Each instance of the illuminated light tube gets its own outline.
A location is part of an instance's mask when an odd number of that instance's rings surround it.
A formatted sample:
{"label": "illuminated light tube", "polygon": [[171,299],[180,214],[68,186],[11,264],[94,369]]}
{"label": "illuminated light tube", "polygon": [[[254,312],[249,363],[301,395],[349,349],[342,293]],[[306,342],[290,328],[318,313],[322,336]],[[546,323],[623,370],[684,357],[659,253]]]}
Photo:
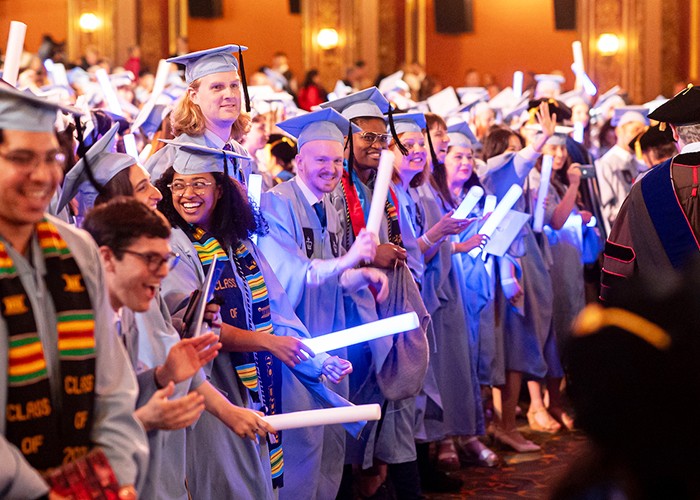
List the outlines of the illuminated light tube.
{"label": "illuminated light tube", "polygon": [[[248,198],[256,205],[256,209],[260,209],[262,186],[262,175],[258,174],[250,174],[248,181]],[[257,245],[257,234],[253,234],[251,237],[251,241]]]}
{"label": "illuminated light tube", "polygon": [[394,155],[391,151],[383,150],[380,158],[370,210],[366,227],[367,231],[378,237],[381,220],[384,216],[387,197],[389,190],[389,186],[394,168],[393,169]]}
{"label": "illuminated light tube", "polygon": [[466,196],[459,206],[455,211],[452,216],[452,218],[457,219],[465,219],[484,195],[484,191],[481,187],[477,186],[473,186],[468,192]]}
{"label": "illuminated light tube", "polygon": [[535,207],[533,223],[533,230],[538,233],[541,233],[543,228],[544,214],[545,210],[544,206],[548,191],[552,170],[553,157],[550,155],[544,155],[542,163],[540,183],[538,190],[538,196]]}
{"label": "illuminated light tube", "polygon": [[[479,232],[479,234],[485,235],[491,237],[499,225],[521,196],[523,192],[522,187],[514,184],[503,197],[484,224]],[[481,251],[480,247],[472,249],[468,254],[473,258],[477,257]]]}
{"label": "illuminated light tube", "polygon": [[115,90],[112,86],[106,71],[103,67],[94,72],[99,83],[108,106],[109,111],[122,116],[122,109],[117,97]]}
{"label": "illuminated light tube", "polygon": [[316,426],[350,423],[362,421],[375,421],[380,419],[381,415],[381,407],[377,404],[365,404],[367,405],[348,406],[332,408],[292,412],[284,414],[272,415],[261,417],[264,420],[278,431]]}
{"label": "illuminated light tube", "polygon": [[485,199],[484,206],[484,215],[488,214],[494,211],[496,207],[497,203],[497,197],[494,195],[487,195]]}
{"label": "illuminated light tube", "polygon": [[136,143],[135,137],[132,133],[123,135],[123,141],[125,150],[128,155],[135,159],[136,162],[139,162],[139,155]]}
{"label": "illuminated light tube", "polygon": [[522,71],[515,71],[513,75],[513,91],[516,98],[520,98],[522,96],[524,75]]}
{"label": "illuminated light tube", "polygon": [[369,341],[398,333],[410,331],[419,327],[419,320],[416,312],[410,312],[347,329],[313,338],[301,340],[307,347],[317,354],[334,350],[363,342]]}
{"label": "illuminated light tube", "polygon": [[11,85],[16,87],[20,66],[21,58],[23,51],[25,37],[27,25],[18,21],[11,21],[7,44],[3,72],[3,79]]}

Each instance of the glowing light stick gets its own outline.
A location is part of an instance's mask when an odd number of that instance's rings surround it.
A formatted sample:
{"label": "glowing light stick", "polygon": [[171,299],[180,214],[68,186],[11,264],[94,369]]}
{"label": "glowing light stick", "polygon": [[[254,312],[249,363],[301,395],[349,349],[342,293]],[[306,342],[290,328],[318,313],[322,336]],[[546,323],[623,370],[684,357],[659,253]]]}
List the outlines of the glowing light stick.
{"label": "glowing light stick", "polygon": [[494,195],[487,195],[484,205],[484,212],[483,210],[484,215],[493,212],[496,207],[497,203],[497,197]]}
{"label": "glowing light stick", "polygon": [[3,79],[11,85],[16,87],[19,72],[27,25],[18,21],[11,21],[8,37],[3,73]]}
{"label": "glowing light stick", "polygon": [[134,158],[137,163],[139,160],[139,155],[136,143],[135,136],[132,134],[125,134],[123,137],[123,141],[126,153]]}
{"label": "glowing light stick", "polygon": [[535,207],[533,225],[533,230],[538,233],[541,233],[543,228],[544,212],[545,210],[544,206],[548,191],[552,170],[553,157],[550,155],[545,155],[543,158],[541,172],[540,184],[538,190],[538,196]]}
{"label": "glowing light stick", "polygon": [[366,227],[367,230],[372,233],[378,238],[381,220],[384,216],[384,212],[391,179],[393,171],[394,154],[391,151],[383,150],[380,158],[370,210]]}
{"label": "glowing light stick", "polygon": [[152,144],[146,144],[143,149],[139,155],[139,163],[143,165],[145,162],[149,157],[152,150]]}
{"label": "glowing light stick", "polygon": [[[248,181],[248,196],[251,201],[256,205],[258,209],[260,208],[262,187],[262,176],[258,174],[250,174]],[[252,241],[257,244],[257,234],[253,234],[251,238]]]}
{"label": "glowing light stick", "polygon": [[310,339],[302,339],[302,342],[316,354],[326,352],[356,344],[403,332],[410,331],[418,327],[419,323],[418,316],[414,311],[347,329]]}
{"label": "glowing light stick", "polygon": [[[514,184],[503,197],[484,224],[478,233],[484,235],[491,237],[501,222],[505,217],[521,196],[523,191],[522,187]],[[481,251],[480,247],[472,249],[468,254],[473,258],[477,257]]]}
{"label": "glowing light stick", "polygon": [[473,209],[483,196],[484,192],[482,188],[478,186],[473,186],[468,192],[466,196],[459,206],[455,211],[452,216],[452,218],[457,219],[465,219]]}
{"label": "glowing light stick", "polygon": [[513,75],[513,82],[512,89],[513,87],[513,92],[516,98],[520,98],[522,96],[523,86],[524,75],[522,71],[516,71]]}
{"label": "glowing light stick", "polygon": [[369,404],[365,405],[349,406],[342,407],[294,412],[283,414],[265,416],[261,418],[272,426],[278,431],[307,427],[349,423],[363,421],[379,420],[381,416],[381,407],[377,404]]}
{"label": "glowing light stick", "polygon": [[120,115],[122,115],[122,109],[114,89],[112,86],[106,71],[103,67],[94,72],[99,83],[110,112]]}

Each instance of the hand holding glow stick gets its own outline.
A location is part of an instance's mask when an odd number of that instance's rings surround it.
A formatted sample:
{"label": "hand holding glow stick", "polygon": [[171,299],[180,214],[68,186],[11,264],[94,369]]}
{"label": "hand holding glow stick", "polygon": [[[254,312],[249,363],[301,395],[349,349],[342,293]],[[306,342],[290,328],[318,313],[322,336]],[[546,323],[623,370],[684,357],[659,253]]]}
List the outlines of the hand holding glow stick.
{"label": "hand holding glow stick", "polygon": [[465,219],[484,195],[484,189],[478,186],[473,186],[468,192],[466,196],[452,215],[452,218],[457,219]]}
{"label": "hand holding glow stick", "polygon": [[384,212],[391,179],[394,170],[393,166],[394,158],[394,154],[388,150],[383,150],[381,156],[378,168],[372,200],[366,229],[378,238],[381,220],[384,216]]}
{"label": "hand holding glow stick", "polygon": [[419,326],[419,320],[416,312],[410,312],[387,318],[355,327],[309,339],[302,339],[302,342],[316,354],[326,352],[356,344],[403,332],[410,331]]}
{"label": "hand holding glow stick", "polygon": [[[514,184],[503,197],[484,224],[478,234],[486,235],[490,238],[496,230],[498,226],[521,196],[523,191],[522,187]],[[480,246],[471,250],[468,254],[473,258],[477,257],[481,251]]]}
{"label": "hand holding glow stick", "polygon": [[18,21],[11,21],[9,31],[3,71],[3,79],[11,85],[16,87],[19,72],[27,25]]}
{"label": "hand holding glow stick", "polygon": [[540,182],[534,214],[533,226],[533,230],[538,233],[541,233],[543,228],[544,212],[545,211],[544,204],[547,196],[552,170],[553,157],[550,155],[544,155],[543,158],[541,170]]}
{"label": "hand holding glow stick", "polygon": [[348,406],[324,409],[301,411],[261,417],[264,421],[273,427],[278,431],[315,426],[340,424],[357,422],[362,421],[375,421],[381,419],[381,407],[377,404],[365,404],[367,405]]}
{"label": "hand holding glow stick", "polygon": [[99,83],[108,106],[109,111],[122,116],[122,109],[114,89],[104,68],[100,68],[95,73],[97,79]]}

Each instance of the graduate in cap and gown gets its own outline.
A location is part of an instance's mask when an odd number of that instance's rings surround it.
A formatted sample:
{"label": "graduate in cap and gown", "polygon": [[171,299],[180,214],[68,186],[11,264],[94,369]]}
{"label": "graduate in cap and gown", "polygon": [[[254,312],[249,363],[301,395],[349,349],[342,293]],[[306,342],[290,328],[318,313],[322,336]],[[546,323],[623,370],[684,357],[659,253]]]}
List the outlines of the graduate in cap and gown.
{"label": "graduate in cap and gown", "polygon": [[677,272],[688,259],[697,254],[699,249],[700,223],[698,216],[698,183],[700,164],[699,120],[700,102],[700,87],[690,86],[649,114],[649,118],[661,122],[672,130],[681,152],[655,167],[633,186],[629,196],[620,210],[621,215],[614,225],[605,247],[604,266],[601,276],[601,299],[609,300],[619,293],[621,283],[634,275],[646,280],[653,280],[661,290],[674,281]]}
{"label": "graduate in cap and gown", "polygon": [[[182,318],[191,292],[202,285],[209,267],[216,262],[223,268],[215,290],[223,301],[221,337],[224,352],[214,360],[207,375],[214,386],[227,396],[232,404],[262,410],[266,415],[283,412],[285,398],[305,397],[306,388],[312,393],[316,402],[324,406],[341,406],[349,403],[322,385],[321,374],[338,381],[344,377],[347,363],[335,356],[320,354],[310,359],[313,354],[299,339],[308,337],[308,332],[295,314],[287,296],[266,260],[248,237],[257,231],[262,232],[262,220],[249,204],[239,184],[228,175],[229,158],[236,153],[179,142],[174,162],[157,183],[165,195],[158,207],[174,225],[171,243],[174,251],[181,255],[181,262],[164,280],[162,294],[174,318]],[[239,438],[218,420],[205,413],[187,435],[188,481],[193,497],[273,498],[273,488],[283,487],[284,459],[281,433],[271,434],[257,446],[251,441]],[[288,376],[282,363],[292,368],[298,380]]]}
{"label": "graduate in cap and gown", "polygon": [[[187,91],[177,103],[170,115],[172,130],[177,142],[190,142],[213,148],[230,150],[249,158],[245,148],[238,142],[243,136],[250,121],[250,117],[247,113],[250,107],[246,84],[242,53],[248,47],[231,44],[195,52],[167,59],[170,63],[185,64],[185,80],[188,86]],[[176,150],[175,145],[167,145],[151,156],[144,164],[155,182],[172,163]],[[233,160],[233,164],[230,175],[244,185],[253,168],[254,160],[238,157]],[[238,52],[238,59],[232,54]]]}
{"label": "graduate in cap and gown", "polygon": [[[0,215],[0,247],[3,265],[3,309],[0,321],[0,358],[9,363],[5,377],[0,378],[0,406],[7,410],[0,422],[0,495],[9,498],[35,498],[49,493],[49,487],[40,472],[82,457],[95,445],[103,450],[120,486],[122,498],[133,498],[145,477],[148,453],[145,434],[133,415],[137,385],[123,347],[116,335],[96,246],[89,236],[46,214],[49,203],[61,179],[64,160],[55,137],[54,124],[58,108],[77,115],[77,110],[65,108],[3,86],[0,90],[0,148],[2,208]],[[27,406],[33,403],[43,411],[27,414]]]}
{"label": "graduate in cap and gown", "polygon": [[[377,269],[357,266],[374,259],[377,246],[373,236],[363,228],[348,252],[340,245],[343,237],[339,215],[331,204],[330,195],[337,186],[343,171],[344,151],[344,136],[351,123],[334,109],[330,108],[280,122],[278,126],[296,138],[299,150],[297,157],[297,176],[264,194],[261,205],[271,231],[259,240],[259,247],[268,259],[298,315],[313,337],[346,328],[344,296],[371,285],[378,291],[377,300],[381,302],[388,294],[386,275]],[[285,463],[287,478],[279,498],[333,498],[337,494],[342,475],[345,455],[345,433],[340,425],[285,431]],[[349,395],[346,381],[332,389],[345,397]],[[303,400],[286,400],[285,411],[293,411]],[[346,349],[333,352],[346,358]]]}

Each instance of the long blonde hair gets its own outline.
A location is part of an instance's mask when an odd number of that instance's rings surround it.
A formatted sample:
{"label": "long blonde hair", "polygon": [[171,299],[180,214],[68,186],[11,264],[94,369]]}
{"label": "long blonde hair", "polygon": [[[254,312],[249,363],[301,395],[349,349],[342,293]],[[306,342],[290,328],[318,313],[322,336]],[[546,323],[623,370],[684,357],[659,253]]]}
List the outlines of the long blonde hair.
{"label": "long blonde hair", "polygon": [[[192,101],[189,90],[198,91],[201,80],[196,80],[190,84],[189,89],[177,103],[170,115],[171,125],[174,136],[185,134],[192,136],[200,136],[204,134],[205,126],[205,119],[199,106]],[[251,119],[248,113],[241,111],[239,116],[232,126],[230,136],[239,143],[242,138],[250,129],[250,125]]]}

